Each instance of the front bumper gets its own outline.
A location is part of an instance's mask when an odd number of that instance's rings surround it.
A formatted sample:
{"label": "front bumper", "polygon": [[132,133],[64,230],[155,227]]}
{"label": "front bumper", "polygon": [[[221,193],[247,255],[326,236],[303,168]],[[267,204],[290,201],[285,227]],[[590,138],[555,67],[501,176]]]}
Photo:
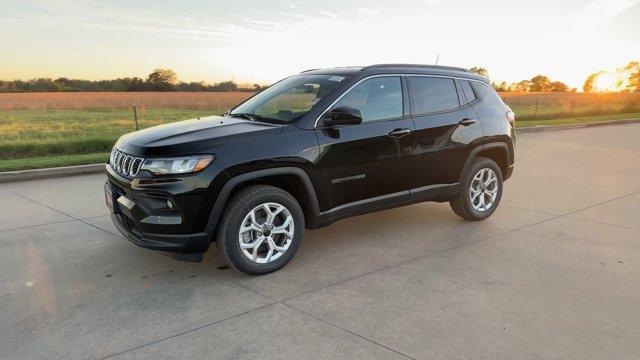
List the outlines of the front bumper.
{"label": "front bumper", "polygon": [[217,193],[216,181],[208,180],[216,177],[212,168],[208,174],[202,173],[195,176],[188,176],[169,179],[164,178],[162,182],[144,183],[138,178],[131,180],[123,177],[113,171],[110,166],[106,165],[107,182],[105,196],[110,192],[113,205],[112,220],[117,229],[129,240],[140,247],[165,252],[169,255],[180,260],[197,261],[202,259],[202,254],[207,251],[213,238],[215,226],[209,226],[211,209]]}
{"label": "front bumper", "polygon": [[[201,261],[203,253],[208,249],[211,238],[210,234],[204,233],[181,235],[173,235],[159,234],[141,233],[134,230],[130,219],[123,214],[116,214],[112,213],[111,216],[113,222],[116,227],[128,240],[137,245],[144,248],[170,253],[169,255],[180,260],[186,260]],[[175,254],[183,254],[182,256]]]}

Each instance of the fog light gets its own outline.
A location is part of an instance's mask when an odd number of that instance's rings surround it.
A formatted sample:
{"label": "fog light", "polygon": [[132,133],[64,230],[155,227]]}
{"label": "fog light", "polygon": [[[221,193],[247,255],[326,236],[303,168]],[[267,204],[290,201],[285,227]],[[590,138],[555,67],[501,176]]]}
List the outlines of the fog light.
{"label": "fog light", "polygon": [[167,198],[166,204],[169,209],[173,209],[173,203],[169,200]]}

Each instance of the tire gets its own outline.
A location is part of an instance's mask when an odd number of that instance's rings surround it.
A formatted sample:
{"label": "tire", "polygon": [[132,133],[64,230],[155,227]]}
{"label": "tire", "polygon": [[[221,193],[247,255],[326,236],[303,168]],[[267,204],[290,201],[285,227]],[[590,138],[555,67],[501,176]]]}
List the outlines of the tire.
{"label": "tire", "polygon": [[[292,259],[299,248],[305,227],[302,209],[294,197],[286,191],[276,187],[265,185],[252,185],[240,191],[231,198],[226,207],[222,217],[217,236],[217,246],[220,253],[228,264],[245,273],[252,275],[261,275],[280,269]],[[269,224],[267,209],[272,213],[277,213]]]}
{"label": "tire", "polygon": [[[503,188],[503,180],[501,171],[499,167],[493,160],[482,157],[477,157],[463,178],[462,185],[462,190],[458,198],[450,201],[450,206],[457,215],[466,220],[475,221],[483,220],[491,216],[498,206],[501,199]],[[482,187],[479,183],[477,177],[481,176],[482,180],[489,179],[492,172],[495,176],[495,181],[490,183],[488,187]],[[482,194],[472,200],[474,194],[478,188],[484,189]],[[484,209],[480,202],[481,201],[488,204],[492,200],[491,205]],[[490,194],[495,190],[495,197]],[[473,184],[474,191],[470,190]],[[479,173],[483,171],[482,177]],[[492,186],[495,182],[495,188]]]}

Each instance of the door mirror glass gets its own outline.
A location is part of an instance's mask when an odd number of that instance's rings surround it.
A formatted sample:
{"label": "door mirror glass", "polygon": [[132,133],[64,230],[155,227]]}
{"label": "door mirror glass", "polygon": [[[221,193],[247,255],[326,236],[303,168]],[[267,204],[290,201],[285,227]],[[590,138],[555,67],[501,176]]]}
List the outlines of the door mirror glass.
{"label": "door mirror glass", "polygon": [[324,120],[324,125],[330,126],[343,125],[347,125],[360,124],[362,121],[362,113],[356,108],[345,106],[334,108],[334,109],[330,111],[328,118]]}

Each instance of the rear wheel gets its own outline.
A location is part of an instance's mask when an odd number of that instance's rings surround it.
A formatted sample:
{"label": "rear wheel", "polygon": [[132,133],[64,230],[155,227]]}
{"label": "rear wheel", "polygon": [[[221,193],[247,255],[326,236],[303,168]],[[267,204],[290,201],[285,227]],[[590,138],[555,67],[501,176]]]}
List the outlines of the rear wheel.
{"label": "rear wheel", "polygon": [[490,216],[496,209],[501,199],[503,185],[503,181],[501,171],[497,164],[492,160],[487,158],[479,157],[474,160],[472,165],[463,180],[461,194],[454,200],[450,201],[451,208],[459,216],[467,220],[475,221],[482,220]]}
{"label": "rear wheel", "polygon": [[229,264],[248,274],[257,275],[272,272],[286,265],[293,257],[298,249],[304,228],[304,218],[300,206],[293,196],[280,188],[264,185],[254,185],[246,188],[237,193],[230,201],[223,216],[219,230],[217,242],[219,252]]}

